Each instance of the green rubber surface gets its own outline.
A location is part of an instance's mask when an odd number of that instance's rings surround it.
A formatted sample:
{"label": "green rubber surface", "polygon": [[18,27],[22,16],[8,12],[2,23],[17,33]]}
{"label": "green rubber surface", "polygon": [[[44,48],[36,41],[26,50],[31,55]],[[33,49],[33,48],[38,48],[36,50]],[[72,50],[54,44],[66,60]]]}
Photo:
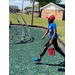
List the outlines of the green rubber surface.
{"label": "green rubber surface", "polygon": [[[32,41],[29,41],[25,43],[21,44],[22,43],[16,43],[21,41],[20,40],[20,39],[18,39],[17,35],[13,35],[15,34],[10,30],[12,29],[9,29],[9,75],[65,75],[65,66],[62,62],[64,61],[63,55],[62,57],[57,51],[55,51],[55,55],[54,56],[50,56],[48,52],[49,51],[47,51],[40,62],[35,62],[33,59],[33,58],[38,57],[39,57],[39,56],[41,53],[43,49],[43,47],[45,44],[49,39],[49,35],[47,35],[42,41],[42,37],[45,32],[45,30],[34,28],[30,28],[30,32],[32,39]],[[22,29],[23,28],[16,26],[14,27],[17,28],[19,38],[20,38],[21,38],[22,34],[21,35]],[[65,47],[61,46],[63,45],[58,42],[59,45],[63,52],[65,52]],[[53,48],[53,45],[52,45],[48,48]]]}

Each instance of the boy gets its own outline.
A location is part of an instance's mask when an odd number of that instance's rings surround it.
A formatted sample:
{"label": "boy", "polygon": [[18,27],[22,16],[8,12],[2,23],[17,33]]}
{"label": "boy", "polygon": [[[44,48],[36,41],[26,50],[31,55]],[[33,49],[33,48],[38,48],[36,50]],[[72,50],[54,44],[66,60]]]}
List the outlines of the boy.
{"label": "boy", "polygon": [[57,41],[58,36],[57,33],[57,29],[56,31],[57,27],[56,29],[56,24],[53,22],[55,18],[56,17],[52,14],[51,14],[47,17],[46,17],[48,20],[48,24],[49,22],[48,28],[44,35],[43,36],[42,38],[43,40],[48,33],[49,31],[50,35],[50,38],[48,42],[46,43],[42,52],[38,58],[33,58],[34,61],[40,61],[43,56],[47,50],[50,45],[53,44],[53,46],[54,46],[56,51],[59,52],[65,59],[65,55],[62,51],[58,46]]}

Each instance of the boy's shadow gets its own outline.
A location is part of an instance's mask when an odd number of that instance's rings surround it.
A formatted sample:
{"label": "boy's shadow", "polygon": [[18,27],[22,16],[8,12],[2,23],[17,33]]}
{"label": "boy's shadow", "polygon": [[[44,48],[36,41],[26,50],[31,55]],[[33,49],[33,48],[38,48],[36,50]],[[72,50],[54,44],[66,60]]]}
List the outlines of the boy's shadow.
{"label": "boy's shadow", "polygon": [[[35,64],[39,65],[43,65],[54,66],[58,66],[65,67],[65,63],[63,62],[62,62],[58,64],[53,64],[41,63],[40,62]],[[58,71],[61,72],[65,72],[65,69],[59,68],[58,67]]]}
{"label": "boy's shadow", "polygon": [[61,72],[65,72],[65,69],[63,68],[58,68],[58,71]]}

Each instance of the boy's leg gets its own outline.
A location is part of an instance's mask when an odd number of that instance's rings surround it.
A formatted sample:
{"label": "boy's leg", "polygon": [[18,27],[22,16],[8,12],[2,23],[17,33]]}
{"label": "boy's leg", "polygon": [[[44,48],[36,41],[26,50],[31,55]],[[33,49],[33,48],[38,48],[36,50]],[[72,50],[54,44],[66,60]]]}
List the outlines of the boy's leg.
{"label": "boy's leg", "polygon": [[53,43],[54,46],[57,52],[59,52],[65,59],[65,55],[62,51],[58,46],[57,42],[57,38],[55,38],[52,43]]}
{"label": "boy's leg", "polygon": [[41,59],[45,53],[47,51],[50,39],[49,40],[45,45],[41,54],[40,55],[39,59],[41,60]]}

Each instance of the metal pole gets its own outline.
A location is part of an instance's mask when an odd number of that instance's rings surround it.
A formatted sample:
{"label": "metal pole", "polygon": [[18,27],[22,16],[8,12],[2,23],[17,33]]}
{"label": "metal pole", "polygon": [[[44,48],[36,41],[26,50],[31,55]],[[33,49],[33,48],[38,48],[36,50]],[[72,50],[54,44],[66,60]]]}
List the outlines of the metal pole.
{"label": "metal pole", "polygon": [[23,6],[24,0],[22,0],[22,14],[23,12]]}
{"label": "metal pole", "polygon": [[34,0],[33,1],[32,13],[31,25],[33,25],[33,20],[34,8]]}

